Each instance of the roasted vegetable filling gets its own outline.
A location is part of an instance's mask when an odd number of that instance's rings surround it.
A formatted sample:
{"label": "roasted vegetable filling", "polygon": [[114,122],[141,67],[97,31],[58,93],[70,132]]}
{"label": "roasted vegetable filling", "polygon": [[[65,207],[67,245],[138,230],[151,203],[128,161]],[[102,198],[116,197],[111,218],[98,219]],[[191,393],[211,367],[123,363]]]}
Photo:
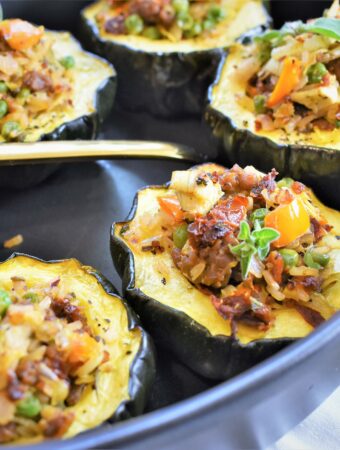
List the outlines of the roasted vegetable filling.
{"label": "roasted vegetable filling", "polygon": [[225,10],[223,9],[221,0],[203,0],[199,1],[191,0],[108,0],[103,11],[98,14],[96,18],[99,25],[104,29],[106,33],[117,35],[127,34],[128,35],[140,35],[152,40],[164,39],[168,39],[175,42],[184,39],[193,38],[206,35],[212,35],[216,30],[217,25],[225,18]]}
{"label": "roasted vegetable filling", "polygon": [[253,44],[244,47],[244,64],[239,67],[239,76],[248,80],[245,98],[241,95],[238,100],[244,105],[247,103],[256,116],[255,126],[257,131],[272,131],[278,129],[282,129],[289,133],[293,131],[308,133],[316,130],[331,131],[340,127],[340,9],[336,1],[324,17],[304,23],[300,21],[285,24],[280,30],[271,30],[260,36],[255,38]]}
{"label": "roasted vegetable filling", "polygon": [[[171,253],[173,264],[197,289],[209,296],[214,306],[221,316],[230,322],[235,334],[238,321],[261,330],[268,330],[275,321],[275,310],[284,307],[296,309],[311,326],[315,327],[324,320],[322,305],[331,309],[322,293],[325,279],[338,270],[330,255],[339,245],[332,229],[313,202],[310,191],[301,183],[288,178],[276,181],[277,173],[274,169],[265,176],[251,167],[243,169],[236,165],[232,169],[194,170],[173,172],[169,190],[157,197],[158,212],[146,212],[121,228],[120,235],[138,252],[150,252],[156,255],[165,252]],[[164,274],[164,286],[170,271],[160,263],[157,270]]]}
{"label": "roasted vegetable filling", "polygon": [[77,298],[73,292],[64,292],[59,278],[52,280],[49,285],[38,285],[28,288],[25,279],[13,276],[11,291],[0,290],[0,443],[42,436],[49,438],[62,437],[75,419],[74,413],[66,409],[80,402],[84,393],[95,387],[96,372],[110,357],[103,340],[93,335],[81,307],[77,306]]}
{"label": "roasted vegetable filling", "polygon": [[37,27],[25,21],[18,19],[0,21],[0,141],[23,140],[25,135],[25,130],[29,127],[30,121],[46,113],[54,114],[63,111],[68,111],[73,108],[72,99],[73,69],[76,64],[74,57],[66,54],[61,59],[57,59],[53,51],[54,38],[52,34],[45,32],[43,27]]}

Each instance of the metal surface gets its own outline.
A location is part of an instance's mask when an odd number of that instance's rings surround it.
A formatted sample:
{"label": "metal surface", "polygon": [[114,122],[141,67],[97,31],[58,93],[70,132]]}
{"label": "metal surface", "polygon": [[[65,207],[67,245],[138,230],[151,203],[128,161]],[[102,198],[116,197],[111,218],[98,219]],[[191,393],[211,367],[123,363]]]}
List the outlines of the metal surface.
{"label": "metal surface", "polygon": [[149,141],[107,140],[90,141],[80,140],[75,141],[59,141],[28,143],[9,143],[0,145],[0,165],[10,165],[28,163],[39,163],[69,161],[95,160],[102,159],[164,159],[181,160],[194,162],[198,162],[206,160],[206,155],[199,154],[189,147],[184,145],[162,142]]}

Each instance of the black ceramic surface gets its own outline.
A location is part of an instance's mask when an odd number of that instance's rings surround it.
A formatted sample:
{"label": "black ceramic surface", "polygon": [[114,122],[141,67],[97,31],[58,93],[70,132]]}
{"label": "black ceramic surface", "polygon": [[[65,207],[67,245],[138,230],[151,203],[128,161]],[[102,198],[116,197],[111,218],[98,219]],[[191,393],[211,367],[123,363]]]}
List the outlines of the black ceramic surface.
{"label": "black ceramic surface", "polygon": [[[68,441],[48,443],[50,450],[73,450],[87,448],[152,449],[179,450],[191,448],[202,449],[211,448],[215,450],[226,449],[263,448],[281,436],[308,415],[339,384],[340,358],[339,316],[327,323],[309,337],[232,380],[215,386],[192,373],[158,347],[158,375],[145,415],[116,425],[106,425]],[[135,191],[146,184],[162,183],[168,180],[172,170],[188,168],[188,164],[158,161],[123,161],[109,162],[101,161],[97,163],[67,164],[39,186],[19,192],[1,190],[0,197],[1,218],[0,242],[18,233],[23,233],[24,243],[15,249],[45,259],[65,258],[73,256],[97,268],[120,289],[120,280],[114,270],[109,253],[109,231],[112,221],[124,219],[130,208]],[[165,122],[146,116],[115,111],[106,123],[101,137],[170,140],[192,145],[201,151],[207,151],[213,159],[215,154],[210,143],[208,129],[197,120],[188,120]],[[9,0],[2,3],[8,16],[21,16],[44,24],[52,29],[76,27],[78,9],[88,2],[68,0],[61,1],[43,0]],[[274,9],[296,16],[298,3],[305,16],[309,4],[314,10],[317,3],[320,11],[327,2],[309,2],[285,1],[274,3]],[[4,259],[12,252],[1,248],[0,259]],[[33,448],[46,448],[46,443]],[[276,17],[277,24],[281,21],[281,15]]]}

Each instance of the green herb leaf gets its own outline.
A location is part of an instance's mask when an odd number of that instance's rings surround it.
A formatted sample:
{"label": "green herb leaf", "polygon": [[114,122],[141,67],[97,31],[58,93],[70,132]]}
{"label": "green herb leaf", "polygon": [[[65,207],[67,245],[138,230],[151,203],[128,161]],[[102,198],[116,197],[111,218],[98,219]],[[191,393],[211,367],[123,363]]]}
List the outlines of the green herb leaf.
{"label": "green herb leaf", "polygon": [[254,222],[254,230],[256,230],[256,231],[261,229],[263,227],[264,223],[264,221],[262,220],[256,219]]}
{"label": "green herb leaf", "polygon": [[243,279],[247,278],[251,261],[251,259],[256,252],[256,248],[253,245],[246,242],[242,242],[242,243],[229,248],[232,253],[240,258],[240,262],[242,277]]}
{"label": "green herb leaf", "polygon": [[269,228],[263,228],[259,230],[255,230],[252,232],[252,236],[255,240],[258,247],[264,247],[272,242],[276,240],[280,237],[280,233],[276,230],[268,227]]}
{"label": "green herb leaf", "polygon": [[333,39],[340,40],[340,19],[328,18],[319,18],[312,23],[304,25],[303,31],[307,31],[322,35]]}
{"label": "green herb leaf", "polygon": [[243,242],[234,246],[229,246],[231,252],[240,258],[240,265],[243,279],[245,279],[248,274],[252,256],[257,253],[260,259],[264,260],[267,256],[270,250],[270,243],[274,241],[280,237],[280,233],[276,230],[272,228],[261,228],[261,222],[269,210],[262,208],[255,211],[254,212],[251,217],[254,222],[254,229],[251,233],[248,222],[244,220],[240,222],[240,230],[237,239]]}
{"label": "green herb leaf", "polygon": [[255,37],[254,40],[256,42],[269,42],[274,39],[282,36],[282,34],[280,30],[271,30],[260,36]]}
{"label": "green herb leaf", "polygon": [[256,251],[255,248],[253,252],[250,252],[246,255],[241,257],[240,264],[241,268],[242,278],[245,279],[247,278],[250,266],[251,260]]}
{"label": "green herb leaf", "polygon": [[240,240],[246,241],[247,240],[250,238],[250,228],[248,222],[247,222],[243,220],[240,224],[240,230],[238,236],[236,237]]}
{"label": "green herb leaf", "polygon": [[242,248],[243,249],[249,245],[245,242],[243,242],[239,244],[234,246],[229,246],[230,250],[233,254],[237,256],[241,256],[242,252]]}
{"label": "green herb leaf", "polygon": [[244,279],[246,278],[248,274],[252,256],[256,253],[256,248],[251,244],[244,241],[236,246],[230,247],[231,252],[240,258],[240,262],[242,277]]}
{"label": "green herb leaf", "polygon": [[260,208],[256,210],[251,214],[251,220],[253,223],[256,219],[263,220],[266,215],[268,214],[268,210],[265,208]]}
{"label": "green herb leaf", "polygon": [[260,247],[258,248],[257,252],[260,259],[260,260],[264,260],[267,257],[270,250],[270,245],[268,244],[264,245],[266,246]]}

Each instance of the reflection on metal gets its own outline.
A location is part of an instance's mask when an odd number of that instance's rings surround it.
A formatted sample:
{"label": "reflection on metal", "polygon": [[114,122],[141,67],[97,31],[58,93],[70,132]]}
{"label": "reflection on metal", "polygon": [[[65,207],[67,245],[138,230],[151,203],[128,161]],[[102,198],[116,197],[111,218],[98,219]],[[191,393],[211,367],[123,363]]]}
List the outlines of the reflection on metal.
{"label": "reflection on metal", "polygon": [[8,165],[28,163],[32,164],[50,162],[89,160],[110,159],[161,159],[180,160],[196,162],[201,162],[205,160],[205,156],[196,152],[191,148],[184,145],[164,142],[150,141],[124,141],[116,140],[80,141],[51,141],[32,143],[8,143],[0,145],[0,165]]}

